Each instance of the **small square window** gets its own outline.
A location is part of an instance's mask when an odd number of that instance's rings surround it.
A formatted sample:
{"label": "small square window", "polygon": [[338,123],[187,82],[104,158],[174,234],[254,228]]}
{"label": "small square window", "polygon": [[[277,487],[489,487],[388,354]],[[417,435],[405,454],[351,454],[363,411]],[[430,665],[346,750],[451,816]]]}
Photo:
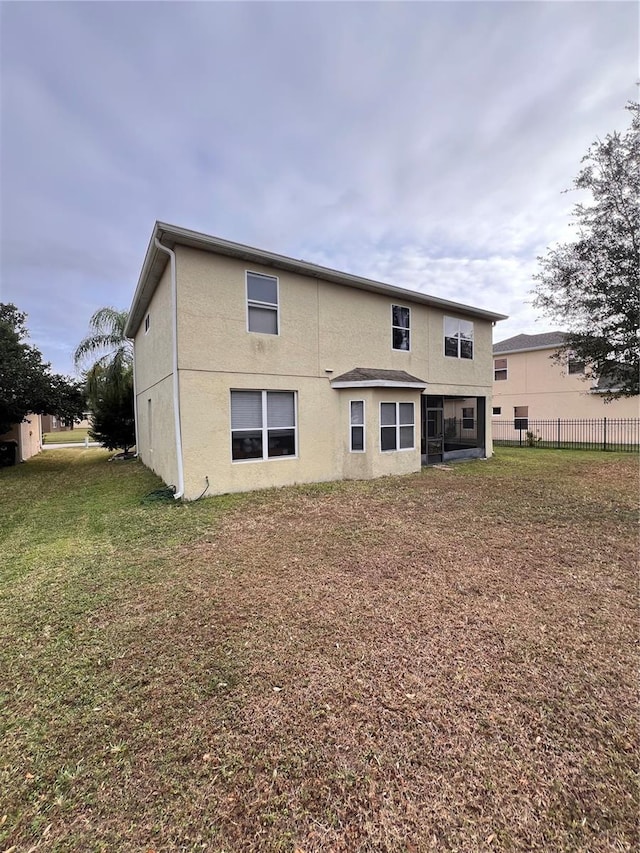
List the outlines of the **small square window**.
{"label": "small square window", "polygon": [[501,414],[501,407],[493,407],[492,410],[492,416],[500,416]]}

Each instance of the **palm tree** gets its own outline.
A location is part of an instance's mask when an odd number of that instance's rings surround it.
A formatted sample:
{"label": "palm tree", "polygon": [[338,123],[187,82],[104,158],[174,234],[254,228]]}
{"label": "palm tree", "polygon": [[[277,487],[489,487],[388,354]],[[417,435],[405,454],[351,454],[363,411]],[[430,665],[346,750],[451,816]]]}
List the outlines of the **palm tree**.
{"label": "palm tree", "polygon": [[95,311],[90,320],[91,333],[81,341],[74,353],[74,361],[77,369],[84,368],[89,396],[95,391],[98,380],[112,383],[117,387],[125,383],[132,370],[133,362],[133,342],[126,338],[124,333],[129,313],[108,306]]}

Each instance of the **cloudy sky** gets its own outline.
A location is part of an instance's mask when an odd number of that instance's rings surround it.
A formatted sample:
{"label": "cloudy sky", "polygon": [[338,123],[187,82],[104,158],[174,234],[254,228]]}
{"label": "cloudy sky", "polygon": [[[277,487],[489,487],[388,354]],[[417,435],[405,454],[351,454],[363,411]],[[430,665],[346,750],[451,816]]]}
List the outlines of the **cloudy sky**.
{"label": "cloudy sky", "polygon": [[147,2],[2,2],[0,6],[1,165],[0,298],[28,313],[31,339],[58,372],[73,373],[71,353],[88,329],[89,315],[104,304],[128,309],[155,219],[511,315],[496,328],[495,339],[556,328],[528,305],[537,258],[551,243],[571,239],[570,214],[577,195],[566,192],[591,141],[629,125],[624,103],[637,97],[639,27],[637,2],[278,2],[227,3]]}

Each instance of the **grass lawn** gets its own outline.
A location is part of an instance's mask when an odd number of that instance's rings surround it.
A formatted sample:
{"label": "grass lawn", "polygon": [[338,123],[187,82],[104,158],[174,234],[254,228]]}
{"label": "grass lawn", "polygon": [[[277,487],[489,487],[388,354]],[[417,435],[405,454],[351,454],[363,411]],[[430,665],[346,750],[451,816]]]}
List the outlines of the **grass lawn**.
{"label": "grass lawn", "polygon": [[628,455],[502,448],[495,458],[374,481],[327,484],[208,499],[186,505],[141,498],[161,484],[137,462],[109,463],[106,450],[50,451],[14,468],[0,470],[3,501],[0,516],[0,721],[0,848],[4,851],[136,851],[411,853],[426,851],[637,851],[638,747],[637,458]]}
{"label": "grass lawn", "polygon": [[[43,433],[43,444],[66,443],[83,443],[88,436],[88,428],[84,427],[75,427],[74,429],[54,432]],[[90,442],[93,439],[89,438]]]}

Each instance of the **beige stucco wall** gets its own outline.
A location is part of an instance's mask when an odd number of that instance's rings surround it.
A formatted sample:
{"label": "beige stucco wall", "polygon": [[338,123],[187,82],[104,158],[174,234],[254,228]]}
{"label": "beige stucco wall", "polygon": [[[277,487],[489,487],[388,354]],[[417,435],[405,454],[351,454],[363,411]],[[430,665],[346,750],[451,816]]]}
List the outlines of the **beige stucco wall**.
{"label": "beige stucco wall", "polygon": [[146,333],[143,320],[134,340],[135,356],[136,412],[139,458],[168,484],[178,485],[178,471],[173,410],[173,318],[170,271],[168,264],[148,308],[150,323],[149,329]]}
{"label": "beige stucco wall", "polygon": [[[183,452],[186,499],[194,499],[204,491],[208,477],[210,494],[345,478],[365,478],[420,470],[420,391],[413,389],[332,389],[329,380],[356,367],[403,370],[430,383],[428,393],[487,397],[487,412],[491,412],[491,322],[474,319],[474,360],[462,360],[444,357],[443,313],[424,306],[323,281],[177,245],[178,358]],[[139,457],[168,483],[176,483],[177,473],[171,392],[171,298],[168,266],[150,305],[151,328],[145,336],[143,322],[135,340]],[[231,462],[230,389],[289,390],[297,393],[298,457]],[[257,334],[247,332],[246,269],[279,278],[279,335]],[[415,450],[380,452],[379,401],[415,403]],[[367,452],[349,453],[349,400],[365,399]],[[392,350],[391,304],[411,307],[411,352]],[[153,413],[149,437],[148,399]],[[487,429],[488,453],[491,433]]]}
{"label": "beige stucco wall", "polygon": [[41,415],[29,413],[24,422],[14,425],[11,430],[0,437],[0,441],[5,440],[13,440],[18,442],[18,461],[22,463],[42,451],[42,445],[41,441],[42,433]]}
{"label": "beige stucco wall", "polygon": [[[181,387],[185,481],[185,496],[190,500],[205,491],[207,476],[209,481],[208,495],[346,478],[370,478],[396,473],[407,473],[420,470],[420,392],[401,389],[332,389],[327,378],[303,378],[295,376],[260,378],[240,374],[205,371],[181,371]],[[297,396],[297,456],[265,460],[231,461],[230,391],[242,389],[265,390],[295,391]],[[415,402],[415,449],[384,452],[380,451],[379,404],[383,402]],[[365,453],[350,453],[349,400],[365,400]]]}
{"label": "beige stucco wall", "polygon": [[161,381],[137,393],[137,411],[138,455],[142,462],[162,478],[165,483],[178,486],[178,474],[173,407],[173,380],[171,375]]}
{"label": "beige stucco wall", "polygon": [[495,359],[507,357],[507,379],[494,382],[492,405],[501,408],[500,418],[508,420],[514,418],[514,406],[528,406],[529,419],[545,419],[630,418],[640,416],[640,398],[626,398],[605,403],[602,395],[590,393],[591,381],[585,381],[580,374],[568,375],[565,366],[557,363],[550,358],[554,349],[541,350],[493,356]]}

